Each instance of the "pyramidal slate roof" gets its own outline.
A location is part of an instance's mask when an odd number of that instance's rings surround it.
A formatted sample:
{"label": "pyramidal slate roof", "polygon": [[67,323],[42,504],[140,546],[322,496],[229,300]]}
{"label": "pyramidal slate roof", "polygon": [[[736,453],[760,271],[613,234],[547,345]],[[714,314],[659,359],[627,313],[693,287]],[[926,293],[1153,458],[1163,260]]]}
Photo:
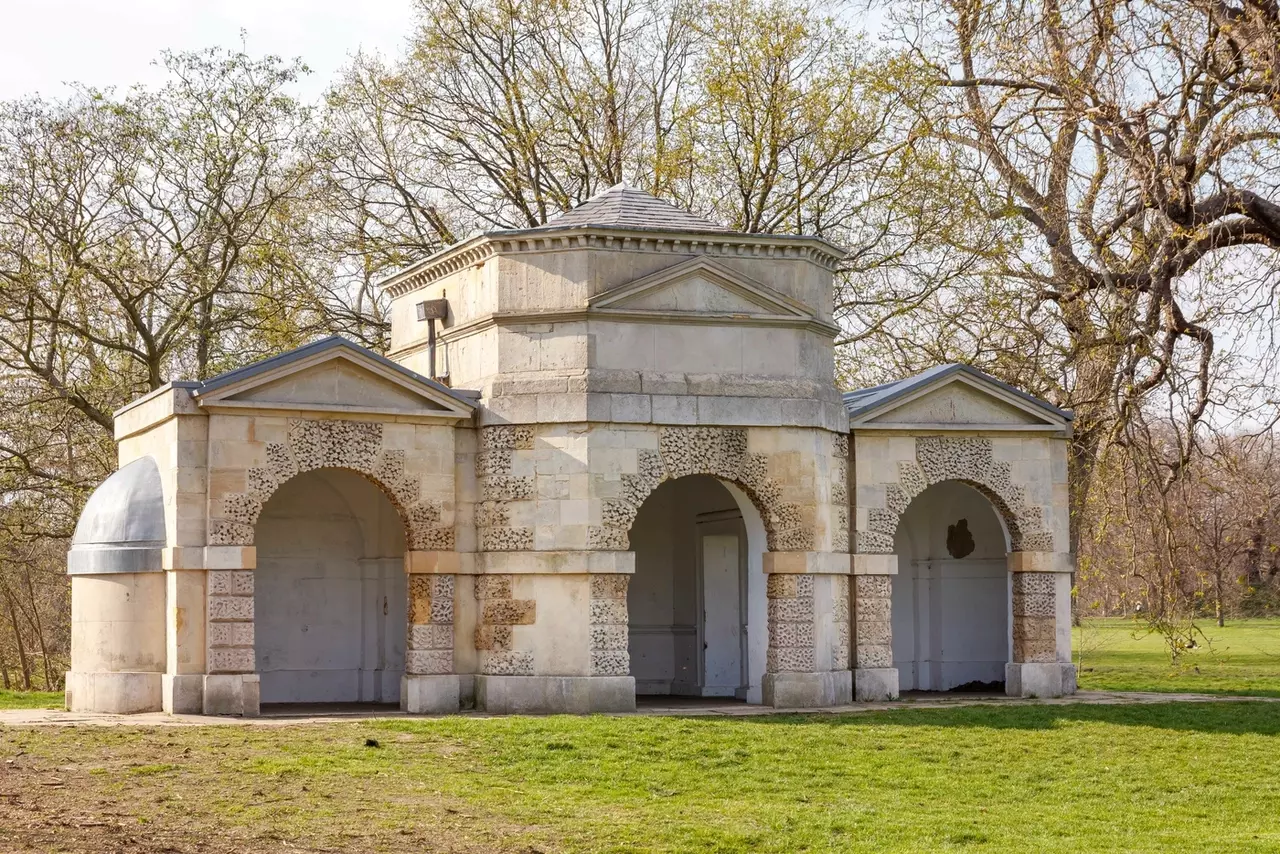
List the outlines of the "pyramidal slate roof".
{"label": "pyramidal slate roof", "polygon": [[558,228],[584,226],[604,226],[622,228],[655,229],[683,231],[727,232],[725,227],[684,210],[641,190],[619,183],[599,193],[581,205],[547,222],[543,228]]}
{"label": "pyramidal slate roof", "polygon": [[962,373],[999,387],[1025,401],[1050,412],[1068,421],[1073,420],[1073,413],[1059,408],[1048,402],[1001,381],[969,365],[957,363],[936,366],[913,376],[892,382],[849,392],[842,395],[844,405],[849,415],[854,417],[870,411],[889,401],[900,397],[937,380],[956,373]]}

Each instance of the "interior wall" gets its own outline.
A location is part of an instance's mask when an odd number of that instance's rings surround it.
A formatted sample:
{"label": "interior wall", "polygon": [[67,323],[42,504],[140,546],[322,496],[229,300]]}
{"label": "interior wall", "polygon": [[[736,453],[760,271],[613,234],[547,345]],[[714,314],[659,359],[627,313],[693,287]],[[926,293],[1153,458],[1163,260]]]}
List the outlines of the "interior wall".
{"label": "interior wall", "polygon": [[900,690],[946,691],[972,682],[1002,682],[1010,651],[1011,597],[1006,557],[1007,541],[1003,526],[990,502],[973,488],[958,482],[944,482],[930,487],[913,501],[901,518],[895,541],[895,551],[899,556],[899,573],[892,580],[892,622],[894,665],[898,670]]}
{"label": "interior wall", "polygon": [[700,695],[698,632],[699,623],[697,556],[697,524],[699,515],[739,510],[734,497],[717,480],[709,476],[697,475],[664,482],[645,500],[630,531],[630,545],[636,556],[636,569],[628,588],[629,640],[632,673],[638,694]]}
{"label": "interior wall", "polygon": [[304,473],[283,484],[264,506],[256,528],[258,567],[255,573],[255,641],[262,702],[398,702],[405,655],[407,591],[403,565],[404,533],[398,513],[378,488],[356,473],[333,469]]}

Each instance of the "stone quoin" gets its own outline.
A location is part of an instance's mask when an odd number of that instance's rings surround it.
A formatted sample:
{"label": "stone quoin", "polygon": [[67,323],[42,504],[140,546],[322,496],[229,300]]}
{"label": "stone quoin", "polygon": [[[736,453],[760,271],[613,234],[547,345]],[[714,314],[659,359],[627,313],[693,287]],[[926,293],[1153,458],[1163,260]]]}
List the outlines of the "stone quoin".
{"label": "stone quoin", "polygon": [[734,233],[632,188],[614,187],[541,228],[482,233],[410,267],[383,284],[391,300],[391,347],[386,358],[340,338],[328,338],[206,381],[169,383],[115,413],[120,468],[88,499],[67,560],[72,586],[72,664],[66,702],[73,711],[255,714],[272,703],[396,703],[411,713],[628,711],[646,694],[734,698],[781,707],[813,707],[892,698],[905,690],[987,689],[1040,698],[1072,693],[1067,465],[1071,415],[964,365],[945,365],[894,383],[841,395],[834,382],[833,276],[844,253],[815,237]]}

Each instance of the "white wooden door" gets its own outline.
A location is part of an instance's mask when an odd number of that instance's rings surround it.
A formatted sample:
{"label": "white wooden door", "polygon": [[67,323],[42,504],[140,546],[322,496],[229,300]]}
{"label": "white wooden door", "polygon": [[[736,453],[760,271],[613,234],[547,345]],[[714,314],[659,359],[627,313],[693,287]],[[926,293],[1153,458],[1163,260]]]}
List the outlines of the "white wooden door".
{"label": "white wooden door", "polygon": [[744,686],[745,634],[743,599],[744,554],[741,519],[727,519],[699,523],[699,553],[702,612],[701,636],[702,646],[702,695],[707,696],[732,696]]}

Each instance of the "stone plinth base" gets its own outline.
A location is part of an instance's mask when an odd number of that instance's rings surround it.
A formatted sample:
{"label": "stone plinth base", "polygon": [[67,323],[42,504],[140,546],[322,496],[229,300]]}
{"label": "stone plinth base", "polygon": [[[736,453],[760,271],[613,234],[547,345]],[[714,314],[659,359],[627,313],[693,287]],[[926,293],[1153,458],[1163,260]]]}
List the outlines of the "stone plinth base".
{"label": "stone plinth base", "polygon": [[786,672],[780,673],[766,673],[763,680],[763,704],[779,708],[804,708],[823,707],[849,704],[852,699],[852,672],[847,670],[829,672],[811,673]]}
{"label": "stone plinth base", "polygon": [[162,700],[163,710],[170,714],[199,714],[203,713],[204,674],[164,674],[162,681]]}
{"label": "stone plinth base", "polygon": [[65,683],[65,703],[68,710],[78,712],[94,712],[116,714],[132,714],[162,710],[162,674],[149,672],[67,672]]}
{"label": "stone plinth base", "polygon": [[411,714],[450,714],[460,711],[460,692],[459,677],[455,675],[406,675],[401,678],[400,697],[400,709]]}
{"label": "stone plinth base", "polygon": [[1011,697],[1038,698],[1060,697],[1066,695],[1074,694],[1077,690],[1075,664],[1055,662],[1053,663],[1006,663],[1005,674],[1006,694]]}
{"label": "stone plinth base", "polygon": [[880,702],[899,699],[899,676],[897,668],[865,668],[854,670],[854,694],[857,702]]}
{"label": "stone plinth base", "polygon": [[226,675],[207,675],[203,677],[203,713],[207,715],[239,715],[247,717],[257,717],[260,712],[260,678],[258,674],[228,674]]}
{"label": "stone plinth base", "polygon": [[478,710],[499,714],[534,714],[612,712],[635,711],[635,679],[629,676],[566,677],[554,676],[510,676],[476,675],[475,680],[475,705]]}

